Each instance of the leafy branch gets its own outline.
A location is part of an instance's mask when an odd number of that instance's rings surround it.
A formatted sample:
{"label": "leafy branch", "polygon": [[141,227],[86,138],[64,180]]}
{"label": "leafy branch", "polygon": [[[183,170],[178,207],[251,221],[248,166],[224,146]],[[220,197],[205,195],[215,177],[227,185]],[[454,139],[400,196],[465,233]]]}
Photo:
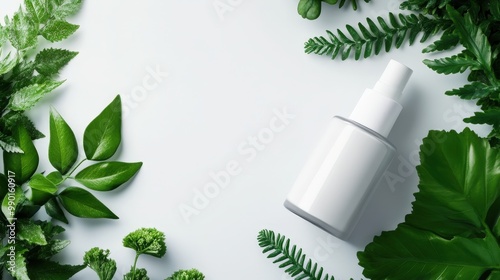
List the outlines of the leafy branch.
{"label": "leafy branch", "polygon": [[285,269],[285,272],[296,279],[322,280],[334,280],[334,277],[327,274],[323,274],[323,268],[319,266],[310,259],[305,262],[306,256],[302,251],[302,249],[297,249],[296,245],[290,246],[290,240],[283,235],[280,234],[276,235],[272,230],[261,230],[258,235],[258,242],[260,247],[263,248],[263,253],[265,254],[269,253],[267,258],[275,258],[274,263],[278,263],[280,268]]}

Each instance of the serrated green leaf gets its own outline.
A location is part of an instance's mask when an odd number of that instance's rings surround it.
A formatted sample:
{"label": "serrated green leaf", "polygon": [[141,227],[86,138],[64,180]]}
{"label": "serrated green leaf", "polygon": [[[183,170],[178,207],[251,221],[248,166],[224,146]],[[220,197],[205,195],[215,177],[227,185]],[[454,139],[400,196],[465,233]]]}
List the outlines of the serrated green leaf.
{"label": "serrated green leaf", "polygon": [[24,241],[31,245],[46,245],[47,243],[44,233],[40,225],[35,224],[32,219],[21,219],[16,221],[16,237],[20,240]]}
{"label": "serrated green leaf", "polygon": [[78,147],[75,135],[72,130],[66,122],[54,108],[51,108],[50,113],[50,131],[49,154],[49,160],[52,166],[58,170],[63,175],[69,171],[76,161],[78,156]]}
{"label": "serrated green leaf", "polygon": [[33,84],[22,88],[16,92],[12,95],[9,103],[8,108],[14,111],[24,111],[29,109],[35,105],[41,98],[52,91],[63,83],[65,81],[52,81],[48,80],[40,84]]}
{"label": "serrated green leaf", "polygon": [[24,153],[23,154],[4,151],[3,155],[4,167],[4,173],[7,174],[14,172],[15,176],[16,184],[20,185],[28,181],[30,177],[34,174],[38,166],[39,160],[38,153],[27,131],[23,126],[18,126],[13,132],[13,136],[17,143]]}
{"label": "serrated green leaf", "polygon": [[500,262],[500,251],[495,239],[491,236],[480,239],[469,239],[461,237],[455,237],[450,240],[441,237],[430,232],[402,224],[395,231],[384,232],[379,236],[375,237],[372,243],[368,244],[363,252],[358,253],[359,264],[364,267],[363,275],[372,279],[405,279],[409,280],[426,279],[479,279],[483,273],[498,266]]}
{"label": "serrated green leaf", "polygon": [[481,138],[467,128],[461,134],[454,131],[447,132],[439,131],[430,131],[428,136],[424,138],[420,153],[421,164],[416,168],[420,179],[419,190],[415,195],[415,200],[412,213],[406,217],[406,222],[410,225],[431,231],[446,238],[450,238],[454,236],[481,236],[485,230],[483,226],[489,210],[500,194],[500,150],[493,150],[486,139]]}
{"label": "serrated green leaf", "polygon": [[472,58],[461,55],[452,55],[454,56],[437,59],[432,60],[426,59],[422,62],[427,66],[438,73],[447,75],[450,74],[462,73],[469,68],[473,69],[477,69],[480,65],[478,61]]}
{"label": "serrated green leaf", "polygon": [[0,146],[4,151],[12,153],[23,153],[22,149],[21,149],[16,141],[12,136],[7,135],[3,134],[0,130]]}
{"label": "serrated green leaf", "polygon": [[27,198],[31,201],[36,205],[44,205],[48,200],[52,198],[57,191],[57,186],[50,180],[41,174],[34,174],[31,178],[28,184],[30,188],[30,192],[27,193]]}
{"label": "serrated green leaf", "polygon": [[121,99],[119,95],[86,127],[84,134],[84,139],[83,144],[86,158],[90,160],[105,160],[114,155],[120,144],[121,140],[121,117],[122,119]]}
{"label": "serrated green leaf", "polygon": [[67,22],[63,20],[50,20],[41,31],[41,35],[46,39],[51,42],[57,42],[67,38],[73,34],[79,27],[79,25],[72,24]]}
{"label": "serrated green leaf", "polygon": [[56,262],[45,260],[39,260],[29,263],[28,266],[29,276],[31,280],[65,280],[69,279],[77,273],[82,270],[87,266],[83,265],[63,265]]}
{"label": "serrated green leaf", "polygon": [[103,191],[107,191],[115,189],[132,178],[142,166],[142,162],[131,163],[119,162],[102,162],[104,163],[99,163],[89,166],[82,170],[75,176],[75,180],[87,187],[94,190]]}
{"label": "serrated green leaf", "polygon": [[22,112],[10,111],[1,118],[1,122],[2,121],[6,131],[12,131],[16,127],[20,126],[24,126],[27,130],[32,140],[40,139],[46,136],[38,130],[30,119]]}
{"label": "serrated green leaf", "polygon": [[[13,57],[11,57],[11,52],[1,59],[0,64],[0,75],[2,75],[9,72],[10,71],[19,63],[19,58],[17,55],[13,55]],[[0,48],[0,55],[2,53]],[[1,43],[0,41],[0,45],[1,47]]]}
{"label": "serrated green leaf", "polygon": [[69,222],[66,217],[59,203],[55,197],[53,197],[44,205],[46,213],[51,217],[64,223],[68,224]]}
{"label": "serrated green leaf", "polygon": [[27,267],[26,266],[27,264],[26,259],[24,255],[27,250],[28,249],[21,248],[20,246],[16,246],[15,265],[13,268],[10,263],[7,263],[6,267],[9,274],[13,276],[15,280],[31,280],[29,276],[28,275]]}
{"label": "serrated green leaf", "polygon": [[35,68],[37,72],[46,76],[56,75],[65,65],[79,53],[77,52],[70,51],[63,49],[57,49],[52,48],[48,49],[45,49],[38,53],[35,58]]}
{"label": "serrated green leaf", "polygon": [[59,19],[63,19],[69,16],[76,14],[80,9],[82,5],[82,1],[80,0],[55,0],[57,1],[52,1],[53,8],[52,9],[52,16]]}
{"label": "serrated green leaf", "polygon": [[473,23],[470,13],[466,13],[464,17],[450,5],[447,5],[446,8],[448,15],[453,22],[455,27],[456,33],[459,37],[461,44],[470,52],[474,55],[476,59],[482,67],[482,70],[491,71],[492,58],[491,47],[487,36],[485,36],[481,29]]}
{"label": "serrated green leaf", "polygon": [[24,4],[28,15],[32,20],[38,24],[43,24],[48,20],[50,16],[50,12],[48,8],[47,7],[46,2],[42,0],[24,0]]}
{"label": "serrated green leaf", "polygon": [[64,208],[70,213],[75,216],[85,218],[103,218],[118,219],[118,217],[109,209],[93,195],[89,192],[81,188],[75,187],[68,187],[59,194],[59,198]]}
{"label": "serrated green leaf", "polygon": [[8,27],[8,37],[13,47],[20,51],[30,49],[37,45],[37,35],[38,29],[35,23],[29,17],[25,15],[21,8],[14,15]]}
{"label": "serrated green leaf", "polygon": [[464,119],[464,122],[468,123],[477,124],[489,124],[495,126],[499,126],[500,124],[500,108],[497,108],[493,109],[488,109],[482,112],[475,112],[473,116]]}
{"label": "serrated green leaf", "polygon": [[33,255],[35,255],[37,261],[40,260],[48,260],[68,246],[71,242],[68,240],[62,240],[54,239],[49,241],[48,240],[48,244],[43,246],[39,246],[30,252]]}

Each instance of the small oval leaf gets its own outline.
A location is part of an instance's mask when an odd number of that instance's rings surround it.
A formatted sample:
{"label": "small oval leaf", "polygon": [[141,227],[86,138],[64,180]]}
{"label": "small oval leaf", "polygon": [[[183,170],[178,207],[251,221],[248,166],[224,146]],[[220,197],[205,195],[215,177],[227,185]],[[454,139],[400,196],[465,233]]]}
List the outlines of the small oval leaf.
{"label": "small oval leaf", "polygon": [[103,218],[118,219],[118,217],[108,208],[93,195],[89,192],[81,188],[75,187],[68,187],[63,191],[59,194],[59,198],[63,206],[68,212],[77,217],[86,218]]}
{"label": "small oval leaf", "polygon": [[57,198],[53,197],[45,203],[45,209],[47,213],[49,216],[62,222],[68,224],[69,222],[66,217],[59,203],[56,199]]}
{"label": "small oval leaf", "polygon": [[115,189],[133,177],[142,166],[142,162],[131,163],[119,162],[102,162],[104,163],[99,163],[89,166],[82,170],[75,176],[75,180],[87,187],[94,190],[103,191],[107,191]]}
{"label": "small oval leaf", "polygon": [[14,176],[17,185],[21,185],[30,179],[30,178],[35,172],[38,166],[39,160],[38,153],[32,141],[28,132],[24,126],[17,126],[13,132],[13,137],[19,145],[23,152],[24,153],[12,153],[4,151],[3,156],[4,162],[4,166],[5,174],[11,174],[12,172],[16,175]]}
{"label": "small oval leaf", "polygon": [[76,138],[72,130],[66,122],[55,109],[51,108],[50,115],[50,130],[49,153],[49,160],[53,167],[57,169],[60,173],[65,174],[68,172],[76,161],[78,156],[78,148]]}
{"label": "small oval leaf", "polygon": [[122,113],[120,96],[118,95],[86,128],[84,132],[84,144],[83,142],[84,149],[87,159],[100,161],[101,160],[105,160],[114,155],[120,144],[121,140],[121,118]]}

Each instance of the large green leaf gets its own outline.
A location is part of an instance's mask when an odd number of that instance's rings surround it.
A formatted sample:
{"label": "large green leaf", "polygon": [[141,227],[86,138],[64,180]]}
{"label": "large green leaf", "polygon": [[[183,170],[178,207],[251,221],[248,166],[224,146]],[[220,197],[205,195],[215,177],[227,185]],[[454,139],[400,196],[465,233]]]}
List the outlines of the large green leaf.
{"label": "large green leaf", "polygon": [[37,260],[28,264],[28,273],[31,280],[65,280],[69,279],[74,275],[87,267],[84,265],[63,265],[56,262],[44,260]]}
{"label": "large green leaf", "polygon": [[13,153],[4,151],[3,155],[4,167],[4,174],[10,174],[15,173],[14,177],[18,186],[29,180],[30,178],[35,172],[38,166],[39,160],[38,152],[35,147],[27,130],[23,126],[19,126],[13,129],[13,137],[19,145],[19,146],[23,153]]}
{"label": "large green leaf", "polygon": [[101,191],[107,191],[115,189],[133,177],[142,166],[142,162],[131,163],[119,162],[102,162],[87,167],[79,172],[75,177],[76,181],[91,189]]}
{"label": "large green leaf", "polygon": [[464,236],[472,236],[484,234],[484,224],[489,210],[500,194],[500,154],[498,149],[492,149],[486,139],[480,138],[467,127],[462,133],[454,132],[430,131],[428,136],[424,139],[420,155],[422,164],[416,168],[420,179],[419,190],[415,195],[415,200],[412,213],[406,217],[406,222],[411,225],[434,232],[444,237],[450,238],[457,235]]}
{"label": "large green leaf", "polygon": [[32,48],[36,46],[37,42],[38,29],[36,24],[30,17],[25,14],[21,8],[14,14],[14,15],[8,27],[8,37],[13,46],[18,50],[24,50]]}
{"label": "large green leaf", "polygon": [[93,195],[89,192],[81,188],[75,187],[68,187],[58,195],[64,208],[70,213],[75,216],[85,218],[103,218],[118,219],[118,217],[109,209]]}
{"label": "large green leaf", "polygon": [[49,160],[53,167],[57,169],[61,174],[65,174],[69,171],[76,161],[78,156],[78,147],[75,135],[72,130],[66,122],[55,109],[51,108],[50,115],[50,131],[49,154]]}
{"label": "large green leaf", "polygon": [[482,239],[477,238],[471,239],[460,237],[455,237],[450,240],[443,238],[428,231],[418,229],[411,226],[402,224],[394,231],[385,232],[374,238],[373,242],[366,246],[365,251],[357,253],[361,264],[364,268],[363,274],[367,277],[373,279],[404,279],[409,280],[416,279],[436,279],[440,280],[453,279],[478,279],[485,273],[493,269],[498,269],[500,262],[500,251],[495,238],[490,235]]}
{"label": "large green leaf", "polygon": [[469,13],[466,13],[464,17],[456,10],[450,5],[447,5],[446,9],[449,17],[453,22],[461,43],[465,48],[475,56],[477,60],[482,66],[484,70],[491,71],[492,57],[491,46],[486,35],[482,31],[479,27],[475,25]]}
{"label": "large green leaf", "polygon": [[83,142],[84,149],[87,159],[94,160],[105,160],[114,155],[120,144],[121,140],[121,126],[122,116],[121,99],[119,95],[86,127],[84,134],[84,144]]}

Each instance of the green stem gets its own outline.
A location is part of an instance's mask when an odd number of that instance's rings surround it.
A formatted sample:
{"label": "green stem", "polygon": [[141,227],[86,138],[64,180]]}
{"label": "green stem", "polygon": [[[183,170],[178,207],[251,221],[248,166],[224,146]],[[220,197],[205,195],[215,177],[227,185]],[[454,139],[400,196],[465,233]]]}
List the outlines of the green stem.
{"label": "green stem", "polygon": [[136,267],[138,259],[140,255],[141,254],[137,253],[136,254],[132,268],[132,279],[135,279]]}
{"label": "green stem", "polygon": [[67,179],[71,177],[71,176],[80,165],[88,159],[84,159],[82,160],[75,166],[74,167],[68,174],[63,177],[63,181],[61,183],[65,181]]}

